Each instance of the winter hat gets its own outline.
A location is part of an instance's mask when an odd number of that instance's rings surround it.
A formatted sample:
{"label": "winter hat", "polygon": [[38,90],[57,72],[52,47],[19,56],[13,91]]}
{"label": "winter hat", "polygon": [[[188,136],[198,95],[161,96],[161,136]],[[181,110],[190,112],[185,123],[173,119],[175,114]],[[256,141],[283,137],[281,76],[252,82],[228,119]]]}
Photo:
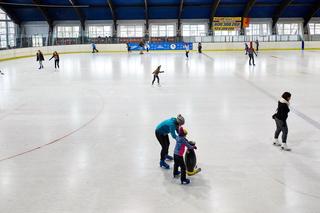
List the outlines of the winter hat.
{"label": "winter hat", "polygon": [[179,114],[176,119],[178,124],[181,126],[182,125],[184,125],[185,121],[184,117],[180,114]]}
{"label": "winter hat", "polygon": [[186,129],[182,127],[180,127],[179,130],[179,136],[186,136],[188,133]]}

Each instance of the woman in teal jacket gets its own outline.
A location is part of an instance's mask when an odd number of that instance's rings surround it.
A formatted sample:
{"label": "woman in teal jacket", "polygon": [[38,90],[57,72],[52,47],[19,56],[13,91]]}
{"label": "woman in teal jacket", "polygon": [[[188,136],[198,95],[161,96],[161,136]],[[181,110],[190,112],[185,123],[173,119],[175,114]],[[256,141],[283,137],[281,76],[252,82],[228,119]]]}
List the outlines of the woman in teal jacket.
{"label": "woman in teal jacket", "polygon": [[173,157],[168,155],[168,152],[170,143],[168,135],[169,133],[175,140],[177,136],[176,132],[178,131],[179,127],[183,125],[185,121],[182,115],[179,114],[176,118],[171,118],[166,120],[162,122],[156,127],[155,134],[162,148],[161,150],[160,157],[160,167],[162,167],[168,169],[171,167],[165,162],[166,159],[171,160],[173,160]]}

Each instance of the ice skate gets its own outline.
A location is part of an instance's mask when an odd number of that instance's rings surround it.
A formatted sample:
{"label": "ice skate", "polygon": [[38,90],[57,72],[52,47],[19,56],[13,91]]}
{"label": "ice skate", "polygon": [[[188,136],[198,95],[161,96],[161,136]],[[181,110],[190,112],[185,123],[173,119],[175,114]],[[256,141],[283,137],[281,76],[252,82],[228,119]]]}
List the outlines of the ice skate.
{"label": "ice skate", "polygon": [[181,180],[181,184],[186,184],[186,185],[190,183],[190,180],[188,179],[184,179],[186,180]]}
{"label": "ice skate", "polygon": [[160,163],[160,167],[162,167],[166,169],[170,169],[170,167],[166,162],[161,160]]}
{"label": "ice skate", "polygon": [[281,146],[281,143],[277,140],[279,139],[274,139],[273,145],[276,146]]}
{"label": "ice skate", "polygon": [[287,145],[286,143],[282,143],[281,148],[281,150],[286,151],[291,151],[291,150]]}

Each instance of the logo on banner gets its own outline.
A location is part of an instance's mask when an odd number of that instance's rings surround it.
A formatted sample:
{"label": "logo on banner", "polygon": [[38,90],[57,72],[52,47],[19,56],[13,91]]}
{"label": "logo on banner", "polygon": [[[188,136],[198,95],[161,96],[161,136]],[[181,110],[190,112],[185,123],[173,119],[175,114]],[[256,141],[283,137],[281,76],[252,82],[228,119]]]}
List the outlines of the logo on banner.
{"label": "logo on banner", "polygon": [[171,44],[170,47],[170,49],[174,50],[175,48],[176,50],[176,45],[175,44]]}

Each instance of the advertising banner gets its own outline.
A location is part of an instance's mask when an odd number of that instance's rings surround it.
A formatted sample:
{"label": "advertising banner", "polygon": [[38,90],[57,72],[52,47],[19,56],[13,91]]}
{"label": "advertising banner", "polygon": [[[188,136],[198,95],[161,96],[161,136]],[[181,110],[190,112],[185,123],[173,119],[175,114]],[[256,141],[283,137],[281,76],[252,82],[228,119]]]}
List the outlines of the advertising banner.
{"label": "advertising banner", "polygon": [[[185,49],[184,45],[186,44],[188,45],[190,50],[192,50],[193,45],[192,43],[176,42],[151,42],[147,44],[149,50],[183,50]],[[128,43],[131,50],[141,50],[141,48],[139,45],[139,43]],[[146,47],[142,48],[145,49],[146,49]]]}
{"label": "advertising banner", "polygon": [[237,30],[241,28],[241,21],[242,21],[241,17],[214,17],[213,20],[213,30],[218,31],[226,31],[224,30],[230,31]]}

